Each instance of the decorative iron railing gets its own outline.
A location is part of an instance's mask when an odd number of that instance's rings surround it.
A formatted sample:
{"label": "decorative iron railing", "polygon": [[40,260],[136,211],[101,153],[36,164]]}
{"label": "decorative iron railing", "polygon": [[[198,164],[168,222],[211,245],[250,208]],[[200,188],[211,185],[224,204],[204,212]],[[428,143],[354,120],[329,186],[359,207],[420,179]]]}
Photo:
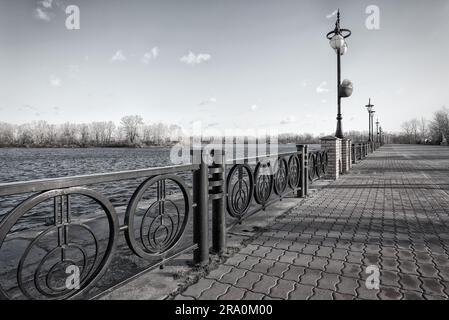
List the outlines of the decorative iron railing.
{"label": "decorative iron railing", "polygon": [[311,182],[315,180],[320,179],[324,174],[325,176],[328,164],[328,155],[327,151],[315,151],[317,152],[313,152],[309,153],[308,168],[308,177]]}
{"label": "decorative iron railing", "polygon": [[358,161],[363,160],[369,153],[374,151],[374,149],[372,149],[372,145],[371,143],[363,142],[359,142],[357,143],[352,143],[351,147],[352,153],[352,162],[355,163]]}
{"label": "decorative iron railing", "polygon": [[[178,166],[62,178],[0,184],[0,200],[23,193],[27,198],[19,201],[2,219],[0,225],[0,299],[64,299],[85,297],[89,291],[102,277],[110,266],[118,245],[120,237],[125,237],[128,248],[137,256],[150,262],[150,268],[168,261],[181,253],[196,249],[197,245],[191,243],[180,248],[180,240],[186,233],[189,219],[195,206],[192,200],[192,193],[185,180],[180,174],[188,174],[199,169],[199,165],[184,165]],[[120,208],[114,207],[108,197],[88,185],[111,183],[121,180],[143,179],[134,192],[123,212],[118,213]],[[73,275],[68,284],[68,272]]]}
{"label": "decorative iron railing", "polygon": [[[298,151],[266,156],[225,161],[221,153],[222,162],[217,161],[217,154],[209,154],[214,160],[210,163],[205,161],[201,150],[192,153],[193,164],[158,168],[0,184],[0,201],[9,203],[11,208],[0,214],[0,299],[62,299],[95,298],[113,290],[138,275],[167,263],[181,254],[192,251],[194,263],[204,265],[209,262],[209,225],[211,220],[212,248],[215,253],[222,253],[226,247],[227,218],[239,222],[289,195],[307,196],[308,184],[325,175],[328,162],[327,151],[308,152],[308,145],[298,145]],[[108,286],[99,285],[108,269],[121,268],[120,262],[113,264],[123,255],[129,255],[146,262],[139,272]],[[108,195],[107,189],[120,181],[126,182],[129,193],[123,204],[113,205],[116,194]],[[209,213],[209,201],[213,207]],[[194,159],[199,154],[200,162]]]}

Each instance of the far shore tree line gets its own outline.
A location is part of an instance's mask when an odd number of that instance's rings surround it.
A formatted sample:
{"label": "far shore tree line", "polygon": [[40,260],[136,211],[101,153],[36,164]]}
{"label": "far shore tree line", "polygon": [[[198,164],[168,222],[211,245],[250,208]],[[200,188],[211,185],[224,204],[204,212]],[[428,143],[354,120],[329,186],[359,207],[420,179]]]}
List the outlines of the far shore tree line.
{"label": "far shore tree line", "polygon": [[[138,115],[130,115],[122,118],[119,125],[111,121],[85,123],[79,124],[67,122],[62,124],[51,124],[45,121],[37,121],[19,125],[0,122],[0,147],[131,147],[168,146],[180,141],[185,137],[181,127],[175,124],[153,123],[145,123],[142,117]],[[388,133],[388,139],[389,143],[412,144],[439,144],[449,138],[449,109],[444,107],[434,113],[432,119],[428,120],[423,117],[419,119],[415,118],[404,122],[401,127],[401,132],[395,133]],[[283,133],[278,136],[278,143],[303,143],[314,144],[320,142],[320,136],[304,133],[300,134],[292,133]],[[344,136],[356,142],[369,140],[367,132],[353,131],[347,131]],[[375,131],[374,139],[377,139]]]}
{"label": "far shore tree line", "polygon": [[435,144],[439,145],[443,142],[447,142],[449,138],[449,109],[443,106],[441,109],[433,113],[432,118],[429,120],[423,117],[410,119],[402,123],[401,128],[401,132],[388,135],[391,143],[406,144]]}
{"label": "far shore tree line", "polygon": [[[111,121],[95,122],[78,124],[68,122],[61,124],[51,124],[43,120],[22,124],[13,124],[0,122],[0,147],[119,147],[137,147],[160,146],[170,146],[186,138],[180,126],[173,124],[155,123],[149,124],[144,122],[143,117],[136,115],[122,117],[119,126]],[[277,138],[278,143],[299,143],[316,144],[320,143],[320,139],[324,134],[318,136],[306,133],[280,133]],[[350,131],[345,134],[354,141],[366,141],[368,137],[367,132]]]}
{"label": "far shore tree line", "polygon": [[0,122],[0,147],[126,147],[135,146],[133,147],[168,145],[180,138],[181,133],[181,129],[178,125],[159,123],[149,124],[145,124],[142,117],[137,115],[123,117],[118,126],[113,121],[101,122],[96,122],[77,124],[68,122],[63,124],[51,124],[45,121],[36,121],[29,123],[19,125]]}

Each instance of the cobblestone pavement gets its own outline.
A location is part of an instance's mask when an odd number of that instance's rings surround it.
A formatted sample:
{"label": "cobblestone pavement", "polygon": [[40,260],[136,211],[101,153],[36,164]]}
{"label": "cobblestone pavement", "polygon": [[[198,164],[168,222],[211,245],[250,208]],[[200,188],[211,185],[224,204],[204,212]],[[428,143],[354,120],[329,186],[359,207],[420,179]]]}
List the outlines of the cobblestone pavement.
{"label": "cobblestone pavement", "polygon": [[[277,219],[267,231],[261,233],[237,253],[197,283],[189,287],[174,299],[447,299],[449,294],[449,228],[449,148],[432,146],[402,146],[394,145],[383,147],[355,166],[350,174],[344,176],[309,198],[305,203]],[[369,275],[365,271],[369,265],[376,265],[380,271],[380,290],[368,290],[365,281]]]}

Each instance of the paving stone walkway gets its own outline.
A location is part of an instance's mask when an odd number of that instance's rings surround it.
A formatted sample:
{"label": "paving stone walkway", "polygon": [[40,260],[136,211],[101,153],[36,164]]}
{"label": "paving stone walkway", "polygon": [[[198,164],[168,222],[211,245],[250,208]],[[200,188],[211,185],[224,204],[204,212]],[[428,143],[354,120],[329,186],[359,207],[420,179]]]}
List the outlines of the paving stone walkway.
{"label": "paving stone walkway", "polygon": [[[174,299],[448,299],[449,292],[449,147],[429,146],[405,146],[393,145],[383,147],[355,166],[351,173],[332,183],[308,199],[300,206],[280,217],[266,231],[261,233],[223,264],[180,294]],[[380,290],[368,290],[366,284],[367,277],[366,268],[371,265],[379,267]]]}

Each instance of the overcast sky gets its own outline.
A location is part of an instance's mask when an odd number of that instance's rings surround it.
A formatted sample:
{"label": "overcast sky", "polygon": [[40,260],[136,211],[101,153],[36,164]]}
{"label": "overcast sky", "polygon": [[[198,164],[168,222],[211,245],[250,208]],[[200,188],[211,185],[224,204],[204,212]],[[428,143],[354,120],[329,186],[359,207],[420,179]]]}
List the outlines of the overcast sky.
{"label": "overcast sky", "polygon": [[[111,120],[117,122],[126,114],[140,114],[148,122],[160,121],[188,126],[192,121],[200,120],[206,125],[219,128],[277,127],[280,131],[322,133],[334,133],[336,110],[336,57],[324,35],[334,27],[336,7],[340,7],[343,27],[351,29],[353,34],[348,40],[349,50],[342,59],[343,77],[354,81],[354,95],[343,101],[343,129],[364,130],[367,126],[367,113],[364,107],[370,96],[385,131],[399,130],[403,118],[425,116],[449,103],[449,0],[416,1],[406,0],[358,1],[240,0],[52,0],[0,0],[0,121],[15,123],[44,120],[54,123]],[[67,30],[65,9],[69,5],[79,5],[81,30]],[[364,24],[368,16],[364,11],[369,4],[380,7],[380,30],[368,30]]]}

